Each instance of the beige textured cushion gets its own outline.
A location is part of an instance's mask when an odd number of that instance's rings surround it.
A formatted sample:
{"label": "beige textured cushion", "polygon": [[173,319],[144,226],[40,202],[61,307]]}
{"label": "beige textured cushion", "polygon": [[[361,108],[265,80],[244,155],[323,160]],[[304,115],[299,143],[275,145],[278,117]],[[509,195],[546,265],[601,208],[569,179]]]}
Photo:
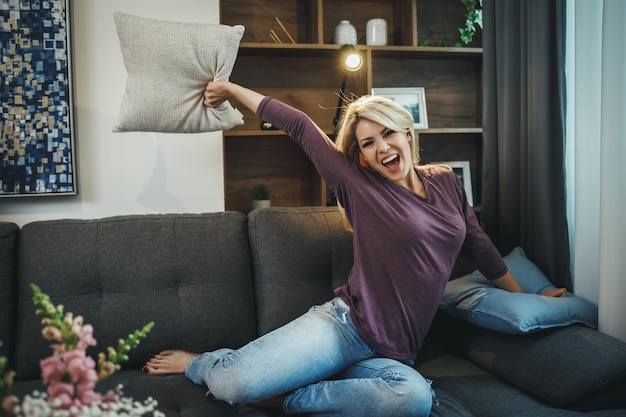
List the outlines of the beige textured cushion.
{"label": "beige textured cushion", "polygon": [[203,93],[209,79],[228,80],[236,60],[240,42],[245,29],[242,25],[232,26],[212,24],[171,22],[134,16],[118,12],[114,16],[128,78],[125,93],[121,107],[118,122],[112,131],[152,131],[172,133],[193,133],[226,130],[243,123],[243,115],[227,101],[215,109],[203,106]]}

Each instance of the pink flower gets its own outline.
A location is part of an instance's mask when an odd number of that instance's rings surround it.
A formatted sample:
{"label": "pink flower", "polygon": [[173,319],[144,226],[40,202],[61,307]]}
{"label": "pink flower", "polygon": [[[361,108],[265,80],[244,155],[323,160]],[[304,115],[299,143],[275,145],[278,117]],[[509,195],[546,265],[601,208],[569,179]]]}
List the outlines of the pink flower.
{"label": "pink flower", "polygon": [[48,403],[58,403],[58,407],[62,409],[67,409],[74,405],[74,387],[72,384],[60,382],[53,382],[49,384],[47,391],[49,396]]}
{"label": "pink flower", "polygon": [[84,389],[86,390],[81,389],[81,385],[78,385],[76,393],[77,397],[81,404],[87,405],[91,405],[92,403],[101,399],[101,395],[93,390],[93,386],[91,389]]}
{"label": "pink flower", "polygon": [[93,391],[98,381],[98,376],[95,370],[96,365],[94,360],[90,357],[86,356],[84,350],[75,350],[70,352],[66,352],[63,356],[71,380],[75,385],[75,394],[76,398],[80,403],[88,405],[95,401],[100,399],[100,394]]}
{"label": "pink flower", "polygon": [[77,344],[76,349],[80,349],[84,350],[91,346],[95,346],[97,343],[95,338],[93,338],[93,326],[89,324],[85,324],[80,330],[77,334],[79,340]]}
{"label": "pink flower", "polygon": [[65,364],[63,362],[61,356],[54,355],[40,361],[40,365],[42,372],[42,378],[44,383],[61,382],[63,376],[66,372]]}
{"label": "pink flower", "polygon": [[90,405],[92,402],[100,400],[101,395],[94,391],[98,378],[96,371],[96,363],[92,358],[87,356],[84,350],[73,350],[49,357],[40,362],[42,371],[42,378],[44,382],[49,384],[48,390],[49,402],[59,402],[59,408],[66,409],[73,405]]}
{"label": "pink flower", "polygon": [[88,370],[93,370],[95,367],[95,362],[91,357],[87,357],[84,350],[72,350],[74,351],[64,352],[61,356],[64,363],[65,363],[66,369],[69,374],[71,382],[76,383],[87,379]]}

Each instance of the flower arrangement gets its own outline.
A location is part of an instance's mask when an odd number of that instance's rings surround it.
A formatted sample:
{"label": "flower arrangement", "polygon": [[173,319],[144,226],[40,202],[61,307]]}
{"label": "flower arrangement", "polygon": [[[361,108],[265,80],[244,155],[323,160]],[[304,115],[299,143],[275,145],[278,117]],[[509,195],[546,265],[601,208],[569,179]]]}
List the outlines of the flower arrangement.
{"label": "flower arrangement", "polygon": [[156,401],[150,398],[142,404],[123,397],[121,386],[103,395],[95,391],[97,382],[119,370],[121,363],[128,360],[128,352],[137,346],[147,335],[154,326],[154,322],[147,323],[142,329],[130,334],[126,340],[120,339],[116,348],[109,347],[106,353],[99,353],[97,362],[85,353],[87,348],[96,345],[92,325],[83,323],[83,318],[64,311],[63,305],[54,306],[48,295],[44,294],[37,285],[31,284],[37,316],[41,314],[43,327],[42,334],[45,339],[51,342],[52,355],[40,361],[42,380],[47,386],[47,394],[34,392],[32,396],[27,395],[20,404],[19,399],[11,394],[14,372],[6,369],[7,363],[6,357],[0,357],[0,417],[85,417],[94,416],[109,417],[127,415],[139,416],[148,413],[164,415],[156,410]]}

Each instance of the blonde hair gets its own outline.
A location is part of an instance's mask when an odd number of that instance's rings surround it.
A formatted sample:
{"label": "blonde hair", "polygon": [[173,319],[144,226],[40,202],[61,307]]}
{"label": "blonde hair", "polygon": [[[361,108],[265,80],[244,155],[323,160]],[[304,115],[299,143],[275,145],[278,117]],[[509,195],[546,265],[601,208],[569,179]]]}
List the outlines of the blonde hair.
{"label": "blonde hair", "polygon": [[359,161],[360,148],[356,136],[356,128],[360,120],[367,119],[380,124],[389,129],[410,134],[412,138],[411,145],[411,154],[415,167],[419,164],[419,154],[417,140],[413,131],[414,122],[411,113],[394,101],[384,97],[367,95],[359,98],[348,105],[343,114],[336,139],[336,144],[339,150],[347,156],[357,162]]}
{"label": "blonde hair", "polygon": [[[361,152],[356,135],[356,127],[361,119],[368,119],[396,132],[404,132],[411,136],[410,146],[412,159],[414,166],[418,165],[420,160],[418,143],[418,139],[413,132],[414,120],[411,113],[393,100],[384,97],[365,95],[350,103],[344,111],[335,142],[338,149],[348,157],[358,163]],[[344,208],[338,202],[338,206],[343,217],[344,226],[351,232],[352,228],[346,216]]]}

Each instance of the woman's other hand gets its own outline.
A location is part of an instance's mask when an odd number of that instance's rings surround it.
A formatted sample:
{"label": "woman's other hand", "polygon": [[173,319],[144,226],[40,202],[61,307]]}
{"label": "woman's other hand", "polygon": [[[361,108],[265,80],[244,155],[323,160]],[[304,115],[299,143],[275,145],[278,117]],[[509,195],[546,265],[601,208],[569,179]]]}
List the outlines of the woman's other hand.
{"label": "woman's other hand", "polygon": [[549,297],[565,297],[566,295],[566,289],[564,288],[552,288],[554,289],[549,289],[542,292],[538,294],[544,296]]}
{"label": "woman's other hand", "polygon": [[[505,275],[500,278],[493,281],[496,286],[502,289],[504,289],[510,292],[514,292],[523,293],[523,290],[519,284],[510,271],[508,271]],[[541,292],[539,295],[550,297],[562,297],[566,296],[566,288],[553,288]]]}

